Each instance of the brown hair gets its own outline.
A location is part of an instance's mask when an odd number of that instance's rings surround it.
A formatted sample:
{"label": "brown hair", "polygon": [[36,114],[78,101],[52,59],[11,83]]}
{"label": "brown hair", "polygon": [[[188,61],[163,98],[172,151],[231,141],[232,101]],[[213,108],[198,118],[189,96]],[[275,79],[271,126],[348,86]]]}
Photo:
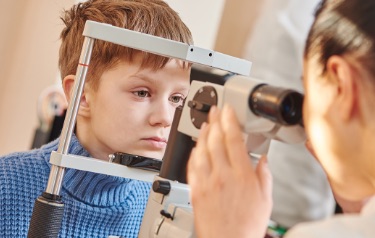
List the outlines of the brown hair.
{"label": "brown hair", "polygon": [[306,44],[305,53],[305,58],[316,57],[321,65],[323,75],[326,71],[327,60],[334,55],[342,56],[346,54],[351,54],[357,57],[358,59],[373,76],[375,76],[375,29],[374,25],[375,21],[375,1],[351,0],[323,0],[319,6],[316,13],[316,18],[309,33]]}
{"label": "brown hair", "polygon": [[[60,36],[62,41],[59,54],[59,66],[62,78],[68,75],[75,74],[79,59],[84,38],[82,34],[86,20],[91,20],[108,24],[181,42],[191,44],[193,43],[191,33],[175,11],[170,8],[168,4],[160,0],[91,0],[75,5],[69,10],[65,10],[61,18],[65,26]],[[140,51],[100,40],[96,40],[94,45],[87,77],[86,81],[92,83],[93,88],[97,88],[101,76],[103,72],[115,66],[121,60],[132,61],[134,54],[140,53]],[[141,52],[143,55],[142,67],[150,67],[156,70],[163,68],[170,59],[166,57],[160,56],[145,52]],[[185,63],[183,67],[187,67]]]}

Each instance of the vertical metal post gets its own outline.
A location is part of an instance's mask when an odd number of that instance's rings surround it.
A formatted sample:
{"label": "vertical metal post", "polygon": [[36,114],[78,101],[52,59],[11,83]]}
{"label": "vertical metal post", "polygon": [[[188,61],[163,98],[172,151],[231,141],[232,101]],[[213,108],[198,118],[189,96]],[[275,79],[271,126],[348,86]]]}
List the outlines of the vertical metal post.
{"label": "vertical metal post", "polygon": [[[71,100],[68,107],[67,112],[64,123],[57,152],[63,154],[67,154],[69,147],[72,135],[75,127],[76,119],[84,86],[93,47],[94,39],[87,37],[85,38],[79,62],[76,73],[74,87],[74,91],[71,92]],[[46,190],[46,193],[52,194],[59,195],[65,170],[65,168],[54,165],[52,165],[48,182]]]}
{"label": "vertical metal post", "polygon": [[[60,192],[64,175],[65,168],[63,167],[52,165],[46,190],[43,194],[36,199],[33,210],[28,233],[28,238],[37,238],[41,237],[48,238],[54,238],[58,237],[64,212],[64,204],[61,199]],[[71,93],[71,100],[69,104],[62,131],[57,152],[63,154],[68,154],[68,151],[75,125],[78,111],[88,69],[94,42],[94,38],[85,37],[75,77],[74,89]]]}

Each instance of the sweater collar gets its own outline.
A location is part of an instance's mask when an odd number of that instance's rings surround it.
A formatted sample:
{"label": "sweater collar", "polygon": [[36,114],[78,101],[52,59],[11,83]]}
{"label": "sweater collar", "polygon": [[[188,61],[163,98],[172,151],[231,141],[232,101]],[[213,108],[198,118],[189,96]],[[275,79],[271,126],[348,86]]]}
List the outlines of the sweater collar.
{"label": "sweater collar", "polygon": [[[126,178],[117,177],[74,169],[66,168],[63,183],[63,192],[65,192],[76,199],[86,204],[90,205],[103,207],[119,205],[125,201],[129,192],[129,186],[127,186],[131,180]],[[68,153],[87,157],[91,157],[87,151],[80,143],[77,137],[73,133]],[[58,146],[58,140],[51,143],[54,145],[47,146],[52,150],[57,150]],[[49,162],[49,156],[47,156],[47,162]]]}

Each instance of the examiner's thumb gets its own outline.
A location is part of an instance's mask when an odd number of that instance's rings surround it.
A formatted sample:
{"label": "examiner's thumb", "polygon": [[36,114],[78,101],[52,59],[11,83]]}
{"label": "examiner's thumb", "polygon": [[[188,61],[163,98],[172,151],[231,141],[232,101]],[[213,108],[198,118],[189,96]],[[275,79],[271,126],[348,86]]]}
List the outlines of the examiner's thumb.
{"label": "examiner's thumb", "polygon": [[268,164],[267,157],[264,155],[263,155],[260,160],[256,168],[256,173],[263,191],[268,198],[271,199],[272,199],[272,186],[273,184],[272,179],[272,175],[269,169]]}

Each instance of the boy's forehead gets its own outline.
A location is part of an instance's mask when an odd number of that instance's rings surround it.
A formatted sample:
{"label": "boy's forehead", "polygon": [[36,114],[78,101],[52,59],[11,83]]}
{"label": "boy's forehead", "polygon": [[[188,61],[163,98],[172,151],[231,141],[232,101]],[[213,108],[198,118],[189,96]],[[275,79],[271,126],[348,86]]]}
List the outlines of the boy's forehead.
{"label": "boy's forehead", "polygon": [[142,57],[137,56],[132,61],[124,60],[120,62],[117,67],[121,67],[123,72],[129,76],[134,76],[141,79],[145,81],[151,82],[158,81],[158,78],[168,79],[166,78],[176,79],[173,81],[185,81],[189,83],[190,79],[190,75],[191,67],[188,63],[182,60],[176,59],[169,59],[167,63],[159,67],[155,67],[155,65],[151,64],[145,64]]}
{"label": "boy's forehead", "polygon": [[142,70],[148,70],[158,72],[156,71],[163,70],[164,68],[173,67],[179,67],[183,70],[185,70],[190,71],[191,67],[191,63],[188,62],[180,59],[174,58],[170,58],[145,52],[138,52],[129,57],[125,57],[122,59],[120,59],[120,62],[127,64],[138,64],[141,71]]}

